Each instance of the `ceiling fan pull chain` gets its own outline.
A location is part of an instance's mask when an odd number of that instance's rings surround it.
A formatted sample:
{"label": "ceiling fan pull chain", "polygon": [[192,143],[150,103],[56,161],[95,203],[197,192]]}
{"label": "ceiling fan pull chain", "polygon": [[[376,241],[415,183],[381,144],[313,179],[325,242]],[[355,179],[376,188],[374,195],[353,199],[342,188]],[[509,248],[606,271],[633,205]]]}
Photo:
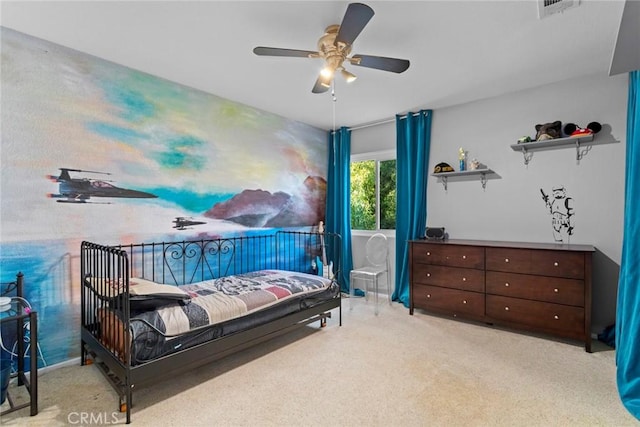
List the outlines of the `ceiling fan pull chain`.
{"label": "ceiling fan pull chain", "polygon": [[331,91],[332,99],[332,112],[333,134],[333,142],[332,146],[333,150],[333,160],[334,166],[335,168],[336,154],[336,105],[337,99],[335,95],[335,81],[332,81],[332,93]]}
{"label": "ceiling fan pull chain", "polygon": [[335,94],[335,81],[332,81],[332,90],[331,92],[333,104],[332,102],[332,110],[333,128],[334,134],[336,131],[336,108],[337,98]]}

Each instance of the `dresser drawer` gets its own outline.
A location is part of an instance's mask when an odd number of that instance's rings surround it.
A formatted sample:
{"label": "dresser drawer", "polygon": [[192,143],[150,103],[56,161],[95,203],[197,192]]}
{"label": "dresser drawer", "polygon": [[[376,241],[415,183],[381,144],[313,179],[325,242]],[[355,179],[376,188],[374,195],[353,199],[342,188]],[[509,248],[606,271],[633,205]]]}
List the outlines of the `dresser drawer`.
{"label": "dresser drawer", "polygon": [[484,269],[484,248],[480,247],[460,245],[436,244],[413,244],[413,258],[414,262],[469,268]]}
{"label": "dresser drawer", "polygon": [[479,292],[484,292],[484,271],[474,269],[417,263],[413,265],[413,275],[412,280],[417,284],[422,284],[439,286]]}
{"label": "dresser drawer", "polygon": [[486,295],[486,313],[489,318],[530,327],[556,331],[568,335],[583,337],[585,326],[584,309],[575,307],[557,304],[491,295]]}
{"label": "dresser drawer", "polygon": [[486,268],[487,270],[539,275],[580,279],[584,279],[585,262],[583,253],[579,252],[544,250],[516,249],[510,248],[495,248],[491,247],[486,249]]}
{"label": "dresser drawer", "polygon": [[486,271],[486,292],[490,294],[549,302],[581,307],[585,307],[585,286],[582,280],[542,276],[537,276],[502,272]]}
{"label": "dresser drawer", "polygon": [[485,302],[484,294],[440,287],[418,285],[413,288],[413,303],[415,307],[449,312],[454,315],[464,315],[476,317],[484,316]]}

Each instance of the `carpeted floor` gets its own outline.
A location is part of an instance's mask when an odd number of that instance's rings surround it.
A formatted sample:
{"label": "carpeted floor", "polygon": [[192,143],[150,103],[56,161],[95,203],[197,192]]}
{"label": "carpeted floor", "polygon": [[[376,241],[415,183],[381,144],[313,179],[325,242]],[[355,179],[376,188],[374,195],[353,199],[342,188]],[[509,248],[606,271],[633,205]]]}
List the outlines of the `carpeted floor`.
{"label": "carpeted floor", "polygon": [[[567,343],[429,315],[419,311],[412,317],[400,303],[390,306],[383,302],[378,316],[373,315],[373,302],[355,298],[352,312],[347,298],[343,302],[343,326],[339,327],[336,312],[326,328],[309,327],[175,378],[135,390],[132,425],[144,426],[516,426],[639,426],[640,422],[631,416],[620,403],[615,382],[615,352],[604,344],[594,343],[594,354],[586,353],[580,343]],[[117,412],[118,398],[95,366],[73,365],[50,370],[40,376],[39,414],[33,417],[24,409],[2,417],[2,424],[23,426],[103,425],[124,424],[124,414]]]}

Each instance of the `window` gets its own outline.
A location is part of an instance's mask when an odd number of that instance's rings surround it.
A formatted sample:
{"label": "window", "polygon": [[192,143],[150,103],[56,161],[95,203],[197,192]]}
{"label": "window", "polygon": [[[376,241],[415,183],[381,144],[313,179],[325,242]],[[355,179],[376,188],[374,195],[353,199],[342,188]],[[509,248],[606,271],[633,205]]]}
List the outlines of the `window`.
{"label": "window", "polygon": [[384,230],[395,230],[396,210],[396,167],[395,152],[385,152],[366,155],[352,156],[350,167],[351,181],[351,229],[356,230],[369,230],[373,231]]}

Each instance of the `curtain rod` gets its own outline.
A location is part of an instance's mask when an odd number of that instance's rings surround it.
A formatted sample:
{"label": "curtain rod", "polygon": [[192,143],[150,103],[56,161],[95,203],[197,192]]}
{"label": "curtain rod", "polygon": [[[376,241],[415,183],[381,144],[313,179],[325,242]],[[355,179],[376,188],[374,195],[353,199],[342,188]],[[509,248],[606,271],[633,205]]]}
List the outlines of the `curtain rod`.
{"label": "curtain rod", "polygon": [[[397,119],[394,117],[395,118],[385,119],[380,121],[349,127],[350,130],[357,130],[366,128],[379,125],[388,123],[393,122]],[[401,116],[400,115],[400,119],[404,119],[408,116],[405,114]],[[416,116],[420,114],[419,112],[417,113],[412,113],[413,116]]]}

